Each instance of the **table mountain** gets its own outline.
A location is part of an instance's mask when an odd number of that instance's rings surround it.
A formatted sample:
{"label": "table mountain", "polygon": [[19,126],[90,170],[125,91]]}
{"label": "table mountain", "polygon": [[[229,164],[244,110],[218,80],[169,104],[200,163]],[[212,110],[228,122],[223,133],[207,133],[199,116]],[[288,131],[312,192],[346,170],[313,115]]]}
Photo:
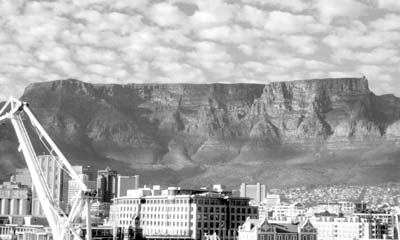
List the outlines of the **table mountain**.
{"label": "table mountain", "polygon": [[[88,164],[100,169],[108,165],[125,174],[140,173],[146,182],[167,185],[198,186],[220,183],[235,187],[241,182],[252,182],[259,181],[271,186],[348,183],[365,184],[389,181],[397,181],[399,168],[400,112],[400,99],[392,95],[377,96],[369,90],[367,78],[339,78],[290,81],[264,84],[91,84],[71,79],[30,84],[26,89],[21,99],[28,102],[41,123],[68,157],[75,164]],[[8,124],[0,129],[1,172],[6,175],[16,167],[23,166],[23,160],[17,153],[16,137]]]}

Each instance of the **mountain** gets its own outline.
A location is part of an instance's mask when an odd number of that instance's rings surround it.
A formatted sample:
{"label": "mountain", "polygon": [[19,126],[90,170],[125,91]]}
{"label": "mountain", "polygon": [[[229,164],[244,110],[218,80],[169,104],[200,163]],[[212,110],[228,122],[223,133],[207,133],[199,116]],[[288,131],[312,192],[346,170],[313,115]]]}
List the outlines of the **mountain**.
{"label": "mountain", "polygon": [[[392,95],[377,96],[369,90],[367,78],[341,78],[337,79],[317,79],[255,84],[91,84],[71,79],[30,84],[20,99],[27,101],[41,123],[73,164],[91,165],[97,168],[104,168],[108,165],[124,174],[135,173],[141,174],[146,182],[166,185],[177,184],[184,186],[203,186],[218,182],[235,188],[242,182],[261,182],[275,187],[317,184],[334,184],[339,183],[368,184],[398,180],[400,149],[400,99]],[[9,124],[0,128],[0,160],[3,166],[0,171],[3,176],[10,174],[13,169],[24,165],[24,161],[17,152],[17,140]]]}

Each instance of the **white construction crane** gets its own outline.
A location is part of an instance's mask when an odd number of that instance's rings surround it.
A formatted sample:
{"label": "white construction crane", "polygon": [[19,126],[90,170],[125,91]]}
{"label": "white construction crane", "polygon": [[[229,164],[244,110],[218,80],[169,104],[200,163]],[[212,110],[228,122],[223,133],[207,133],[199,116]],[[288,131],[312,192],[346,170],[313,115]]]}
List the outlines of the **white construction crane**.
{"label": "white construction crane", "polygon": [[[32,178],[32,183],[38,195],[39,201],[52,231],[54,240],[71,240],[71,237],[76,240],[81,239],[82,219],[86,219],[86,240],[91,240],[91,226],[90,207],[96,193],[92,191],[88,191],[87,187],[82,180],[77,174],[65,157],[38,121],[29,108],[27,103],[19,100],[11,96],[4,106],[0,109],[0,122],[10,119],[16,133],[19,142],[19,146],[18,150],[22,152],[25,159]],[[78,194],[74,197],[70,213],[67,215],[54,200],[45,176],[39,162],[34,148],[30,139],[23,120],[25,116],[29,119],[32,126],[42,143],[53,157],[54,161],[74,180],[78,183],[80,190]]]}

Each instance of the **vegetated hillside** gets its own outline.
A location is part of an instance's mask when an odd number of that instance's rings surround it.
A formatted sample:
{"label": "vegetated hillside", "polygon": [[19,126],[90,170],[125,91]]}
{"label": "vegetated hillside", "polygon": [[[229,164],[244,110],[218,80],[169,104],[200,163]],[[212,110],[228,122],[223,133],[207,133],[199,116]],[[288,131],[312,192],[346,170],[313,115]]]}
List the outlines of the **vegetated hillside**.
{"label": "vegetated hillside", "polygon": [[[263,84],[134,84],[120,85],[90,84],[75,80],[70,80],[36,83],[27,87],[22,99],[28,102],[42,124],[74,164],[88,164],[100,169],[108,165],[126,174],[135,172],[143,175],[146,182],[187,186],[200,186],[219,183],[237,187],[240,182],[252,182],[259,181],[271,186],[283,186],[342,183],[373,183],[398,180],[399,175],[400,99],[392,95],[376,96],[369,90],[366,78],[342,78],[304,80]],[[8,124],[0,129],[0,142],[1,160],[4,164],[0,171],[6,175],[14,168],[24,164],[16,152],[17,144],[12,130]]]}

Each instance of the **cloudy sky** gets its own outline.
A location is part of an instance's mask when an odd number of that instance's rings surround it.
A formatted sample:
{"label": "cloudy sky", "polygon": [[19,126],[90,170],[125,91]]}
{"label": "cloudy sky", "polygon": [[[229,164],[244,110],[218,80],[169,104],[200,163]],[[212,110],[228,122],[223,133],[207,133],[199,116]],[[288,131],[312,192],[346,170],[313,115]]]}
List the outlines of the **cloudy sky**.
{"label": "cloudy sky", "polygon": [[250,82],[266,83],[272,81],[334,77],[360,77],[364,75],[369,79],[371,89],[378,94],[393,93],[400,97],[400,55],[400,0],[210,0],[177,0],[161,1],[139,0],[66,0],[52,1],[0,0],[0,100],[11,94],[20,96],[25,86],[32,82],[71,78],[97,83],[163,82],[223,83]]}

